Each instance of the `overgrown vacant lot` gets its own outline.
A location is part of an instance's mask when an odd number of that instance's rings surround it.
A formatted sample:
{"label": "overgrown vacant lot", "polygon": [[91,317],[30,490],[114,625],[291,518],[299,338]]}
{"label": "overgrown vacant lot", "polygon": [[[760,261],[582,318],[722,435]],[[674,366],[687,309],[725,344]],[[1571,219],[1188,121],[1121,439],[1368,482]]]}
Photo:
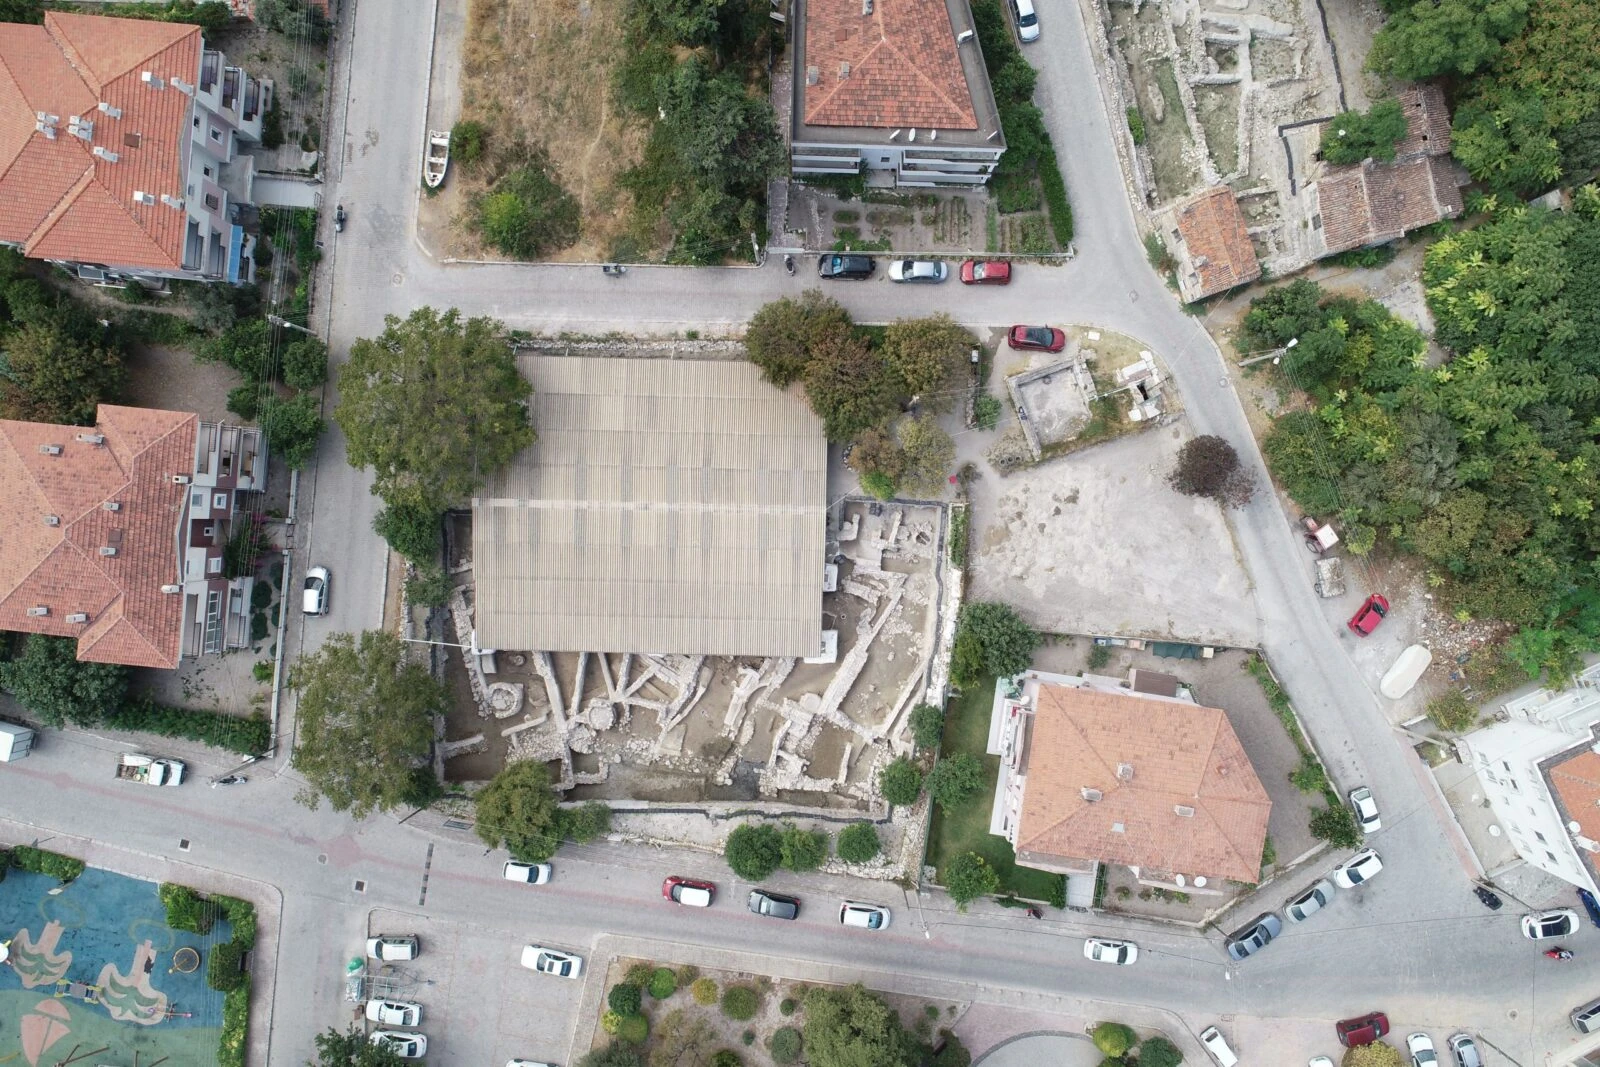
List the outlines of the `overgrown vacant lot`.
{"label": "overgrown vacant lot", "polygon": [[626,196],[617,187],[617,176],[640,161],[645,130],[624,120],[612,104],[612,71],[623,50],[621,27],[629,0],[471,0],[462,71],[462,120],[482,122],[490,131],[484,164],[469,167],[453,166],[440,200],[456,223],[451,238],[451,255],[497,256],[464,222],[473,200],[495,175],[494,161],[518,141],[544,149],[551,175],[579,203],[581,224],[578,242],[564,249],[545,252],[540,258],[586,262],[606,258],[610,244],[627,227]]}

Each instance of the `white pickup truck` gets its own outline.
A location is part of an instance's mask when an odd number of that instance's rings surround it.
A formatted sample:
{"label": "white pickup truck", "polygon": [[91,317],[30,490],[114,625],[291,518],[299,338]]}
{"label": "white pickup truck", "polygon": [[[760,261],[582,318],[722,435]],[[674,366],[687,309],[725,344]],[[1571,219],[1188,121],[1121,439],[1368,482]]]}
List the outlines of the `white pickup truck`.
{"label": "white pickup truck", "polygon": [[137,753],[122,753],[116,766],[116,778],[156,786],[178,786],[183,780],[187,765],[180,761],[152,757]]}

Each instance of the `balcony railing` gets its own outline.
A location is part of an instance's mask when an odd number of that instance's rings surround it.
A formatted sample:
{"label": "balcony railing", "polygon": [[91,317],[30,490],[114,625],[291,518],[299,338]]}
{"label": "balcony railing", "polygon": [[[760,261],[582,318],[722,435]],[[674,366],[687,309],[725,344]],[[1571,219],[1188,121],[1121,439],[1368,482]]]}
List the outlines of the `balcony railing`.
{"label": "balcony railing", "polygon": [[248,122],[254,120],[260,112],[260,101],[261,95],[259,83],[253,79],[247,79],[247,85],[244,97],[242,116],[244,121]]}
{"label": "balcony railing", "polygon": [[202,92],[208,92],[215,86],[221,67],[221,53],[215,51],[207,50],[204,54],[202,64],[199,87]]}
{"label": "balcony railing", "polygon": [[239,85],[242,75],[241,68],[226,68],[223,78],[221,103],[224,110],[232,110],[239,93]]}

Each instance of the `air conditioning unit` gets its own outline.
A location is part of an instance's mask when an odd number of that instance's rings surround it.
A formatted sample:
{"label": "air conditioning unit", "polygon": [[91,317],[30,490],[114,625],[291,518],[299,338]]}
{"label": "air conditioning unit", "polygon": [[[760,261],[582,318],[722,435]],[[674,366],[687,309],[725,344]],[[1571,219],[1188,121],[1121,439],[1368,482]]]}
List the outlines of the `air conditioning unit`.
{"label": "air conditioning unit", "polygon": [[173,584],[168,584],[160,587],[160,591],[165,594],[176,594],[181,592],[183,588],[179,585]]}
{"label": "air conditioning unit", "polygon": [[89,618],[88,614],[80,612],[70,614],[65,618],[68,623],[78,624],[88,623]]}
{"label": "air conditioning unit", "polygon": [[62,445],[47,444],[45,445],[40,445],[38,449],[39,453],[46,455],[57,456],[62,454]]}
{"label": "air conditioning unit", "polygon": [[190,484],[192,478],[188,475],[182,474],[175,474],[171,476],[173,484],[185,485]]}
{"label": "air conditioning unit", "polygon": [[30,617],[45,617],[49,615],[49,609],[46,605],[27,608],[26,615]]}
{"label": "air conditioning unit", "polygon": [[120,502],[116,501],[105,501],[102,506],[104,510],[111,512],[118,512],[121,508]]}
{"label": "air conditioning unit", "polygon": [[103,557],[113,557],[117,556],[118,552],[117,548],[110,546],[103,546],[99,548],[99,555]]}
{"label": "air conditioning unit", "polygon": [[52,514],[50,515],[44,515],[44,524],[51,527],[56,527],[60,525],[60,517]]}

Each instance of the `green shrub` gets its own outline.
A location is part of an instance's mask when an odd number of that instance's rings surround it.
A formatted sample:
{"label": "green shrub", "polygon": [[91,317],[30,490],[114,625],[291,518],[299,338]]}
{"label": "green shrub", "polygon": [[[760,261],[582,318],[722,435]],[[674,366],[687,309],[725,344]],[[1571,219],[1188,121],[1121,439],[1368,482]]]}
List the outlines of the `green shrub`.
{"label": "green shrub", "polygon": [[1464,732],[1472,728],[1478,720],[1478,709],[1461,691],[1453,689],[1442,696],[1429,701],[1427,705],[1427,716],[1443,730],[1454,733]]}
{"label": "green shrub", "polygon": [[231,933],[231,940],[240,944],[247,949],[254,946],[257,933],[257,919],[255,906],[249,901],[227,895],[212,895],[209,899],[210,905],[221,910],[223,917],[229,922]]}
{"label": "green shrub", "polygon": [[922,790],[922,772],[906,757],[902,755],[887,765],[880,774],[879,789],[885,800],[896,806],[903,806],[915,803]]}
{"label": "green shrub", "polygon": [[614,1037],[620,1029],[624,1016],[616,1011],[608,1010],[603,1012],[600,1021],[603,1032]]}
{"label": "green shrub", "polygon": [[528,151],[525,164],[496,181],[488,192],[477,197],[472,205],[470,221],[486,242],[508,256],[529,259],[569,246],[578,239],[580,224],[580,213],[577,201],[557,182],[542,153]]}
{"label": "green shrub", "polygon": [[616,1036],[628,1043],[634,1045],[643,1045],[648,1038],[650,1026],[648,1017],[642,1014],[632,1014],[623,1018]]}
{"label": "green shrub", "polygon": [[244,384],[229,390],[226,400],[226,409],[247,422],[254,422],[259,414],[262,386],[255,384]]}
{"label": "green shrub", "polygon": [[609,831],[611,822],[611,809],[600,801],[588,801],[575,807],[558,809],[557,824],[563,838],[579,843],[588,843]]}
{"label": "green shrub", "polygon": [[270,682],[274,673],[274,663],[269,660],[261,660],[252,665],[252,677],[259,682]]}
{"label": "green shrub", "polygon": [[719,992],[717,982],[709,977],[701,977],[693,982],[690,987],[692,996],[696,1003],[704,1006],[708,1006],[717,1002]]}
{"label": "green shrub", "polygon": [[295,389],[307,390],[317,388],[325,382],[327,377],[327,347],[320,339],[308,336],[301,336],[284,347],[282,357],[282,372],[284,382]]}
{"label": "green shrub", "polygon": [[863,473],[859,479],[861,488],[876,498],[885,501],[893,499],[898,489],[898,484],[895,478],[886,472],[876,470]]}
{"label": "green shrub", "polygon": [[641,962],[630,965],[625,974],[624,980],[626,984],[632,985],[642,990],[649,982],[654,972],[654,964],[649,962]]}
{"label": "green shrub", "polygon": [[427,506],[403,501],[385,506],[373,520],[374,531],[388,543],[391,548],[414,564],[434,563],[438,559],[442,535],[443,513]]}
{"label": "green shrub", "polygon": [[793,1015],[799,1003],[793,998],[787,997],[781,1000],[778,1009],[781,1015],[787,1017]]}
{"label": "green shrub", "polygon": [[223,1005],[223,1019],[217,1059],[218,1067],[244,1067],[246,1058],[246,1045],[248,1034],[250,987],[249,978],[246,974],[243,984],[225,993]]}
{"label": "green shrub", "polygon": [[930,704],[920,704],[912,710],[909,721],[910,727],[916,747],[921,750],[932,750],[938,747],[941,739],[945,715],[943,709]]}
{"label": "green shrub", "polygon": [[63,883],[68,883],[79,877],[85,869],[84,862],[75,858],[30,846],[19,845],[12,848],[10,854],[10,865],[19,869],[56,878]]}
{"label": "green shrub", "polygon": [[482,159],[486,151],[490,128],[484,123],[472,120],[459,120],[452,126],[450,137],[450,154],[453,161],[466,168],[471,168]]}
{"label": "green shrub", "polygon": [[1305,752],[1302,756],[1300,764],[1290,773],[1289,778],[1299,791],[1313,794],[1323,792],[1328,786],[1325,772],[1313,753]]}
{"label": "green shrub", "polygon": [[1183,1056],[1180,1050],[1164,1037],[1157,1036],[1144,1041],[1138,1048],[1138,1067],[1178,1067],[1183,1061]]}
{"label": "green shrub", "polygon": [[246,948],[237,941],[228,941],[216,945],[211,949],[207,967],[207,983],[211,989],[227,992],[240,987],[248,981],[248,976],[240,967]]}
{"label": "green shrub", "polygon": [[1040,191],[1031,174],[1019,173],[998,174],[993,181],[994,194],[998,210],[1003,214],[1009,214],[1036,210],[1042,203]]}
{"label": "green shrub", "polygon": [[1325,796],[1328,806],[1316,810],[1312,813],[1309,823],[1309,829],[1313,836],[1329,842],[1337,847],[1354,848],[1362,844],[1363,836],[1351,810],[1343,805],[1336,795],[1329,794]]}
{"label": "green shrub", "polygon": [[786,824],[780,832],[781,866],[791,871],[802,872],[818,869],[826,859],[829,851],[829,834],[819,830],[806,830],[791,824]]}
{"label": "green shrub", "polygon": [[735,1050],[727,1049],[721,1049],[713,1056],[709,1067],[742,1067],[742,1060]]}
{"label": "green shrub", "polygon": [[1092,1040],[1096,1047],[1107,1056],[1122,1057],[1137,1043],[1137,1036],[1131,1028],[1123,1024],[1114,1022],[1101,1022],[1092,1031]]}
{"label": "green shrub", "polygon": [[132,698],[104,715],[103,724],[114,729],[147,732],[194,741],[245,755],[260,754],[270,744],[270,724],[264,715],[257,714],[244,718],[215,711],[180,708],[159,704],[146,696]]}
{"label": "green shrub", "polygon": [[677,991],[677,980],[675,972],[671,968],[661,967],[654,971],[648,986],[648,991],[651,997],[658,1000],[662,1000],[672,996]]}
{"label": "green shrub", "polygon": [[984,772],[982,762],[969,753],[961,752],[940,759],[926,777],[925,787],[934,801],[945,812],[961,807],[979,793],[983,785]]}
{"label": "green shrub", "polygon": [[753,1045],[757,1036],[754,1030],[746,1028],[741,1035],[741,1040],[744,1045],[749,1046]]}
{"label": "green shrub", "polygon": [[[1066,906],[1067,880],[1066,875],[1056,875],[1051,882],[1049,893],[1048,902],[1052,907],[1063,910]],[[1105,864],[1101,864],[1102,870]]]}
{"label": "green shrub", "polygon": [[1132,140],[1135,145],[1143,145],[1146,141],[1147,133],[1144,121],[1137,107],[1130,106],[1126,110],[1126,117]]}
{"label": "green shrub", "polygon": [[614,986],[608,991],[607,1004],[610,1010],[624,1016],[638,1013],[642,1005],[642,995],[640,987],[625,982]]}
{"label": "green shrub", "polygon": [[700,972],[697,966],[690,964],[679,966],[676,972],[676,982],[678,989],[688,988],[699,978]]}
{"label": "green shrub", "polygon": [[759,1006],[759,995],[754,988],[742,985],[733,985],[724,989],[721,998],[721,1010],[724,1015],[739,1022],[754,1018]]}
{"label": "green shrub", "polygon": [[1050,225],[1058,245],[1065,248],[1069,245],[1074,234],[1074,223],[1065,185],[1053,148],[1049,148],[1040,155],[1039,177],[1049,209]]}
{"label": "green shrub", "polygon": [[792,1064],[799,1060],[802,1049],[802,1039],[800,1031],[792,1027],[785,1026],[778,1029],[772,1034],[767,1043],[770,1055],[774,1063],[780,1065]]}
{"label": "green shrub", "polygon": [[760,881],[777,869],[784,857],[783,837],[775,826],[745,823],[737,827],[730,833],[725,846],[725,859],[736,875],[748,881]]}
{"label": "green shrub", "polygon": [[837,836],[837,853],[840,859],[848,863],[859,864],[869,862],[881,852],[881,846],[876,828],[869,822],[856,822],[847,827]]}
{"label": "green shrub", "polygon": [[988,392],[978,394],[974,401],[974,420],[979,429],[990,431],[996,429],[1003,406],[1001,400]]}
{"label": "green shrub", "polygon": [[182,930],[203,935],[209,933],[220,910],[205,900],[193,889],[176,883],[162,883],[158,889],[158,895],[165,909],[167,925],[176,930]]}

